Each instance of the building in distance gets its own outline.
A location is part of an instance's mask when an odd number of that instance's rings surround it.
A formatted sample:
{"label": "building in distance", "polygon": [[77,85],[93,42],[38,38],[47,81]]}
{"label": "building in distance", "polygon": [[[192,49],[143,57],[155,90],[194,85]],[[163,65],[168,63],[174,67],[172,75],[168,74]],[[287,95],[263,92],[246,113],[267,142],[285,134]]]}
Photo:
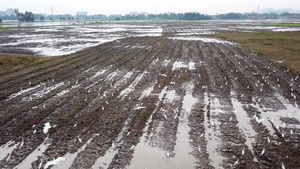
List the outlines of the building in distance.
{"label": "building in distance", "polygon": [[9,16],[16,16],[16,11],[17,13],[20,11],[16,8],[9,8],[7,9],[6,10],[6,15]]}

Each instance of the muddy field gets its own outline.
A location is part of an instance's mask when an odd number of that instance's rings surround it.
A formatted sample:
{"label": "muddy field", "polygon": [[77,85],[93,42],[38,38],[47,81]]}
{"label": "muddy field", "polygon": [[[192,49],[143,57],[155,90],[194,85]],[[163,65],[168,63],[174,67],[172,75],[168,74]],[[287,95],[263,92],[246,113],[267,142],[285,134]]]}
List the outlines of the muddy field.
{"label": "muddy field", "polygon": [[[56,62],[6,75],[0,78],[0,168],[95,168],[127,168],[132,169],[149,168],[273,168],[300,168],[300,108],[300,78],[278,63],[268,61],[250,50],[234,42],[194,35],[203,32],[196,29],[197,23],[181,23],[166,24],[156,23],[162,29],[161,36],[132,36],[105,43],[65,57]],[[215,27],[215,32],[221,31]]]}
{"label": "muddy field", "polygon": [[193,22],[189,21],[155,21],[119,22],[107,22],[85,21],[45,22],[38,22],[20,23],[16,22],[8,23],[5,26],[11,27],[12,29],[0,30],[0,53],[5,53],[22,54],[44,56],[57,56],[69,54],[79,51],[92,46],[128,37],[140,37],[183,36],[191,36],[205,34],[240,32],[249,32],[266,31],[279,32],[300,31],[300,27],[271,26],[272,24],[285,23],[299,23],[299,20],[252,20],[216,21],[197,21]]}

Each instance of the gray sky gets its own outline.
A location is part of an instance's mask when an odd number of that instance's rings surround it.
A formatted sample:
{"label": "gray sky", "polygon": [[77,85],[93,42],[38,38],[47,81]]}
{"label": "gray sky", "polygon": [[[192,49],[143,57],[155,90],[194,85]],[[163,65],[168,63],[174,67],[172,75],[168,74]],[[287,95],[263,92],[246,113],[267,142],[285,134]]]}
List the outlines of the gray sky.
{"label": "gray sky", "polygon": [[261,10],[267,8],[290,8],[295,9],[300,8],[300,0],[183,0],[150,0],[146,1],[136,0],[0,0],[0,10],[4,11],[8,8],[19,8],[20,12],[30,11],[34,13],[44,13],[51,14],[51,6],[53,6],[54,14],[76,14],[77,11],[87,11],[89,15],[92,14],[125,14],[136,11],[144,11],[149,13],[180,12],[197,12],[205,14],[210,14],[234,12],[248,12],[257,11],[259,5]]}

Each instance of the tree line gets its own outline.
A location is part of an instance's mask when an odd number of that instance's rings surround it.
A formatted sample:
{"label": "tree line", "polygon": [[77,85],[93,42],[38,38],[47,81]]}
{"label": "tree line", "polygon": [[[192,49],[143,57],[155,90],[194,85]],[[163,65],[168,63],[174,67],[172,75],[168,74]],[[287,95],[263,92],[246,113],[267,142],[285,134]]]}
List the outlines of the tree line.
{"label": "tree line", "polygon": [[189,12],[185,13],[170,13],[152,14],[147,15],[145,14],[138,14],[130,15],[128,14],[123,16],[119,15],[113,15],[107,17],[110,19],[116,18],[114,19],[116,20],[154,20],[158,19],[171,20],[209,20],[213,19],[211,16],[198,13],[194,12]]}
{"label": "tree line", "polygon": [[27,11],[24,14],[17,11],[15,16],[2,16],[0,19],[5,20],[18,20],[24,22],[29,22],[37,20],[43,21],[44,20],[59,20],[63,21],[70,20],[89,19],[106,20],[201,20],[224,19],[267,19],[290,18],[300,18],[300,14],[295,14],[285,13],[281,14],[271,13],[267,14],[249,13],[241,14],[243,13],[231,13],[215,15],[209,15],[201,14],[196,12],[178,13],[171,13],[149,14],[142,14],[134,13],[136,14],[118,15],[110,15],[108,16],[100,14],[95,15],[83,16],[75,16],[70,14],[58,15],[50,15],[46,16],[39,14],[35,14],[31,12]]}

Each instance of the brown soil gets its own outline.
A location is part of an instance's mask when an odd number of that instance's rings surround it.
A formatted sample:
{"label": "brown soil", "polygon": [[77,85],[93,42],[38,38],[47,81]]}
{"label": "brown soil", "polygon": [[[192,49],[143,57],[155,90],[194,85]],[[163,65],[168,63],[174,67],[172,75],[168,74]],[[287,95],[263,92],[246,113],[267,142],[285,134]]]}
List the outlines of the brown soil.
{"label": "brown soil", "polygon": [[[12,168],[18,165],[40,145],[44,143],[49,143],[47,149],[34,159],[30,159],[32,168],[38,168],[41,163],[43,167],[47,162],[70,153],[78,153],[70,166],[72,168],[90,168],[96,163],[97,159],[105,156],[113,149],[115,153],[110,160],[101,166],[95,167],[116,168],[131,168],[136,151],[142,151],[138,146],[143,138],[150,148],[157,148],[163,152],[169,152],[169,159],[177,158],[178,141],[186,141],[178,137],[182,125],[188,126],[186,147],[191,147],[192,151],[188,155],[195,159],[192,165],[196,168],[279,168],[283,165],[287,168],[300,168],[300,154],[299,145],[300,141],[299,114],[300,110],[294,106],[297,111],[295,117],[281,117],[281,121],[287,125],[277,127],[271,118],[273,112],[286,109],[286,105],[300,105],[300,79],[296,79],[295,75],[278,64],[267,60],[238,44],[232,45],[224,43],[207,43],[200,41],[173,40],[168,38],[171,27],[165,27],[164,37],[132,37],[99,45],[75,54],[66,56],[63,60],[44,66],[22,70],[9,75],[5,75],[0,82],[0,145],[4,147],[10,140],[20,144],[24,139],[24,145],[18,146],[0,162],[0,168]],[[197,101],[190,110],[184,108],[185,97],[190,92]],[[253,116],[262,117],[264,113],[271,119],[265,119],[264,123],[258,123]],[[247,133],[243,127],[243,121],[239,121],[241,116],[254,133]],[[215,147],[213,153],[222,159],[219,165],[214,164],[220,159],[214,159],[208,147]],[[176,97],[173,101],[168,100],[168,91],[175,90]],[[48,122],[52,126],[47,134],[43,133],[44,124]],[[150,87],[154,88],[148,96],[142,97],[142,93]],[[185,65],[179,68],[173,66],[180,61]],[[237,108],[234,104],[233,98],[242,105]],[[190,62],[195,63],[195,69],[188,67]],[[21,89],[25,92],[13,97]],[[272,130],[264,124],[274,125]],[[250,136],[252,141],[250,146],[247,142]],[[213,138],[220,141],[215,146]],[[263,112],[264,108],[273,110]],[[286,100],[281,100],[278,95]],[[267,137],[271,140],[269,144]],[[177,112],[178,117],[174,118]]]}

